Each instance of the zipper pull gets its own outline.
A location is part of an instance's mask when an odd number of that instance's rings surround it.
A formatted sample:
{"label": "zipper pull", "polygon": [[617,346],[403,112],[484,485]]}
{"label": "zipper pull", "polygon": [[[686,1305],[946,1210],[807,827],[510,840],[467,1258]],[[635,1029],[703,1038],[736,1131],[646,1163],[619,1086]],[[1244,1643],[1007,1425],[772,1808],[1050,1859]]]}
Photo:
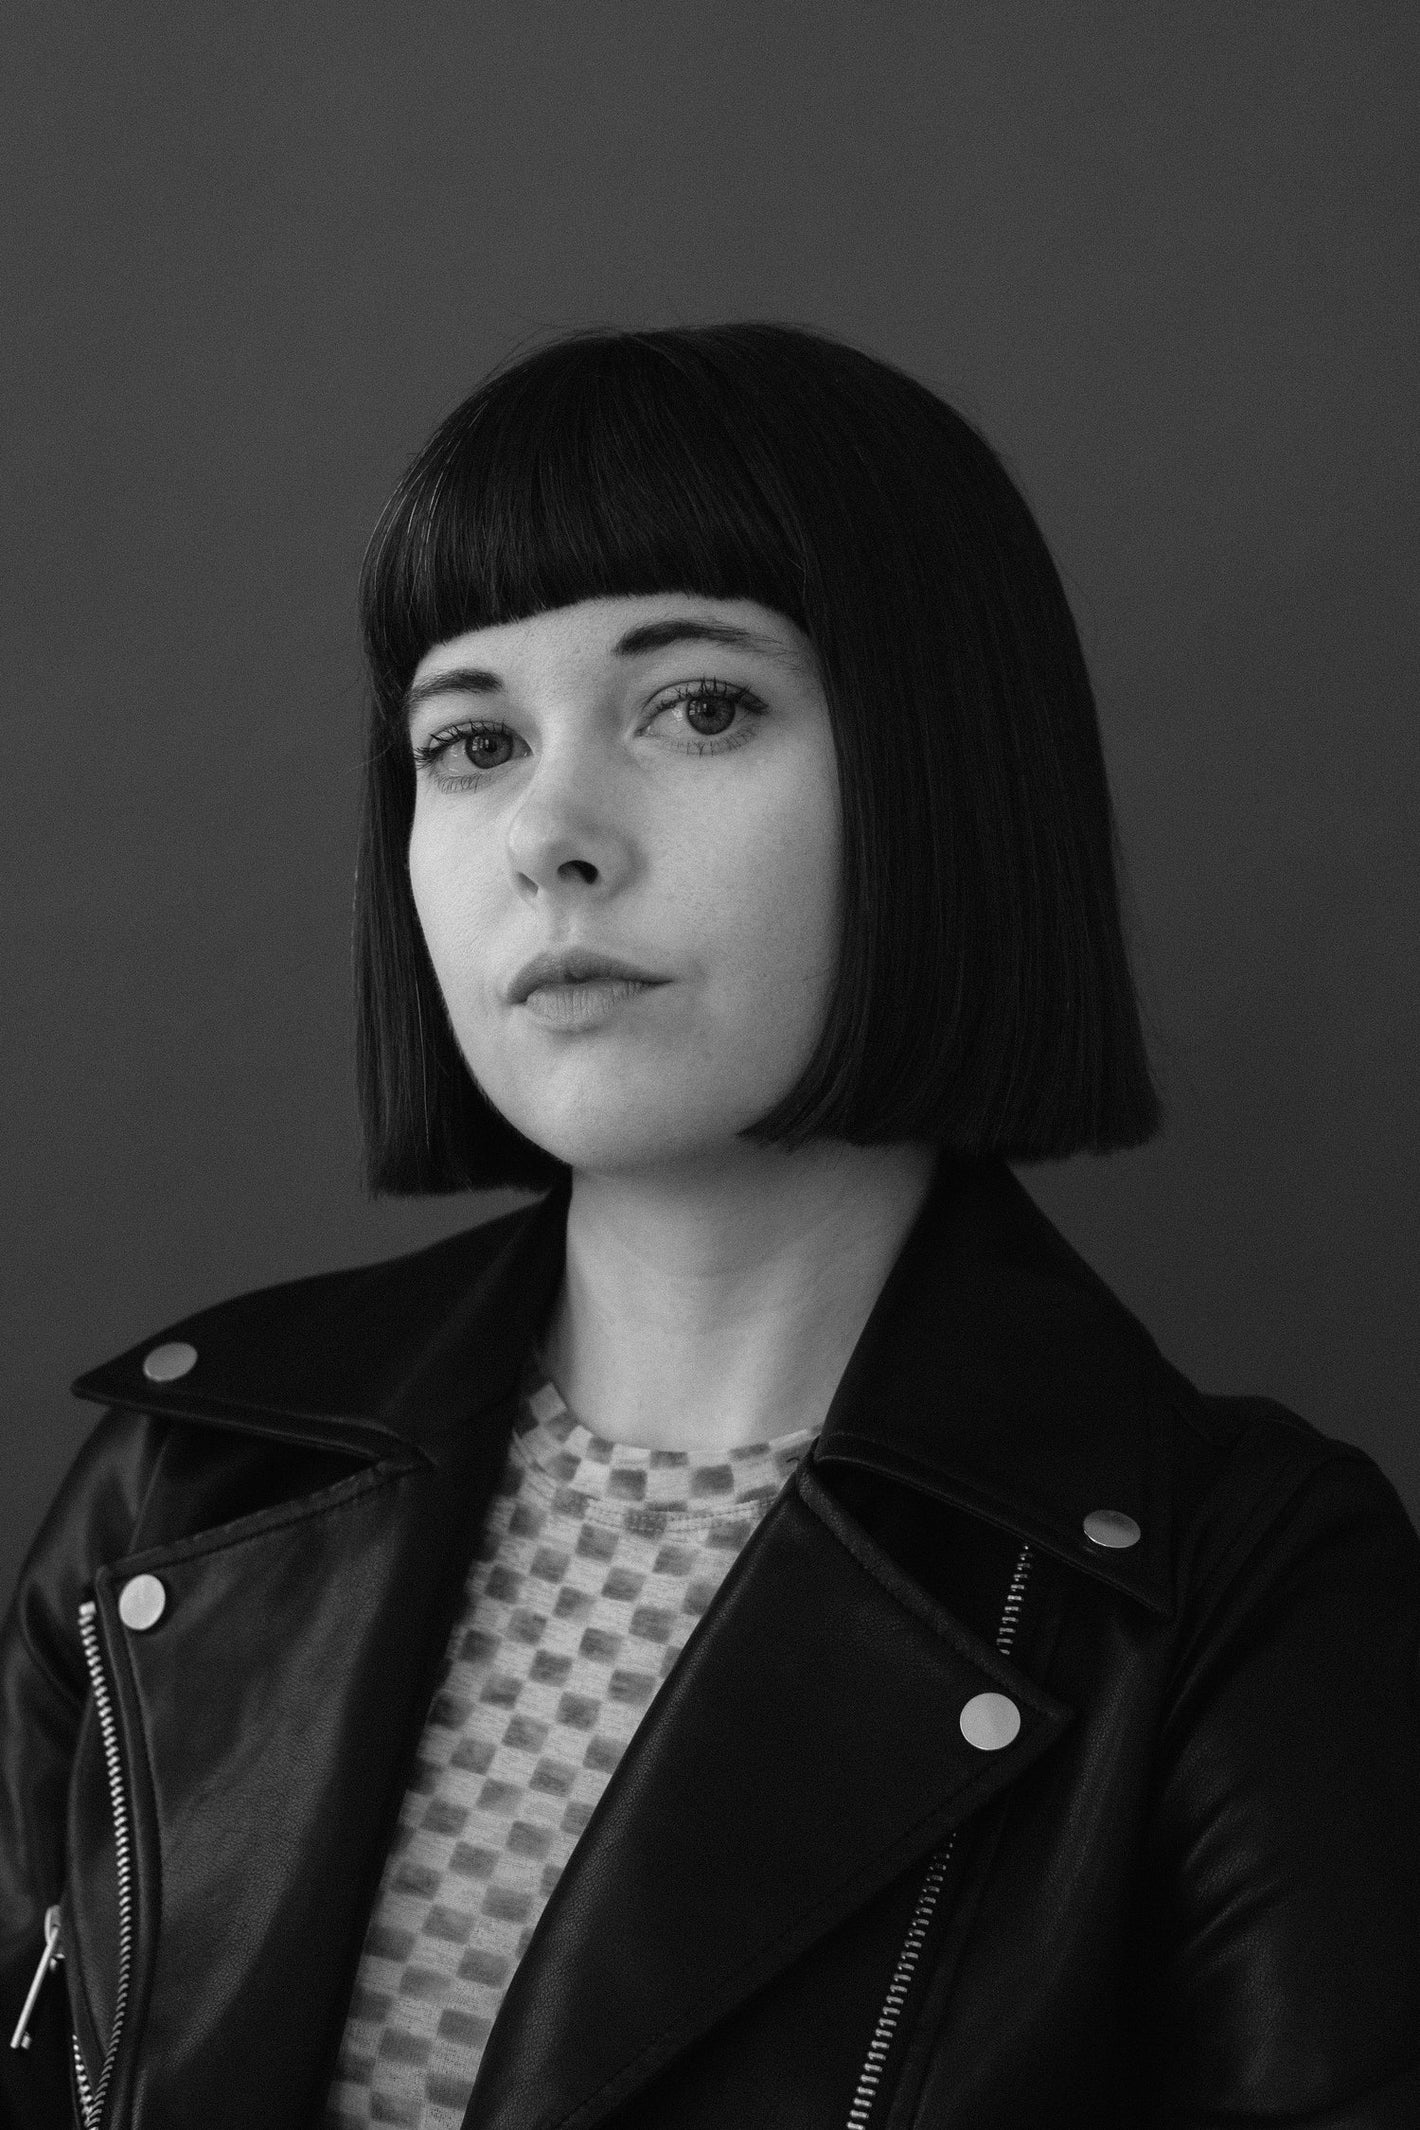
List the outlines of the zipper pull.
{"label": "zipper pull", "polygon": [[60,1910],[57,1904],[47,1908],[44,1919],[45,1941],[41,1957],[10,2044],[11,2049],[29,2049],[32,2043],[27,2027],[45,1979],[64,1956],[56,1949],[60,1926]]}

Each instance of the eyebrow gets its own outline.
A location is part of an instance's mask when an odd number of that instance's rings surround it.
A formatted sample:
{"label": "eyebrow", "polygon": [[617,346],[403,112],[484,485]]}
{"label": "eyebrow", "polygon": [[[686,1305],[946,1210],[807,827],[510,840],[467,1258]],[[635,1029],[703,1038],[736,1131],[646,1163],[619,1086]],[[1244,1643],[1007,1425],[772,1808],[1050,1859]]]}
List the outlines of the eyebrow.
{"label": "eyebrow", "polygon": [[[800,663],[795,651],[773,636],[729,624],[687,617],[646,623],[627,632],[612,646],[615,656],[637,657],[682,642],[700,641],[757,651],[784,665],[797,669]],[[425,700],[447,693],[500,693],[504,685],[501,675],[490,669],[461,666],[412,684],[405,699],[406,715],[411,715]]]}

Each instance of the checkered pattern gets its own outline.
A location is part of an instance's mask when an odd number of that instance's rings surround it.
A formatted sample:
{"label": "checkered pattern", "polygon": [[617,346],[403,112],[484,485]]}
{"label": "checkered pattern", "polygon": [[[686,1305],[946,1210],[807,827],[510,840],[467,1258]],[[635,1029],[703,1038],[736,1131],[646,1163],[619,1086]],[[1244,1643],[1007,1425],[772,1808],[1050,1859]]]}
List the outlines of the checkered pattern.
{"label": "checkered pattern", "polygon": [[569,1411],[533,1352],[529,1357],[506,1463],[491,1505],[368,1928],[325,2119],[327,2130],[376,2124],[460,2130],[486,2037],[543,1908],[625,1747],[729,1566],[815,1435],[810,1428],[711,1458],[611,1443],[592,1435]]}

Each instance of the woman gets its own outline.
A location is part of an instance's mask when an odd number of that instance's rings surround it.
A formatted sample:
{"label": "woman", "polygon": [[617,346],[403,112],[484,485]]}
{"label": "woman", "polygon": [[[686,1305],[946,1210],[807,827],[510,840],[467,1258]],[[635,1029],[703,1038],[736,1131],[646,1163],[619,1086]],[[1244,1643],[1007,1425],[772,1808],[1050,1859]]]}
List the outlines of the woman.
{"label": "woman", "polygon": [[23,1571],[3,1650],[4,2093],[13,2124],[204,2125],[746,2126],[1385,2125],[1420,2122],[1420,1545],[1374,1464],[1267,1399],[1201,1395],[1040,1214],[1007,1165],[1143,1144],[1160,1124],[1117,912],[1113,822],[1088,679],[1062,587],[1024,502],[976,432],[915,381],[827,338],[754,325],[564,339],[494,376],[441,426],[393,497],[367,557],[362,607],[374,702],[357,904],[360,1070],[372,1186],[420,1193],[515,1183],[546,1192],[531,1206],[401,1260],[243,1296],[144,1340],[77,1386],[106,1407]]}

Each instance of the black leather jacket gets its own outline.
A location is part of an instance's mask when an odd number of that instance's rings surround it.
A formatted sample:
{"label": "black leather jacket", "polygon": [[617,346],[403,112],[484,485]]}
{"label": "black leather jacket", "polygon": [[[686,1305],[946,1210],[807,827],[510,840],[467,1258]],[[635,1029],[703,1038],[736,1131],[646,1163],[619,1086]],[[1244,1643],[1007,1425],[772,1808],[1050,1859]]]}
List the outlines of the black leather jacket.
{"label": "black leather jacket", "polygon": [[[941,1171],[835,1394],[820,1441],[759,1525],[648,1712],[554,1892],[492,2030],[466,2122],[483,2130],[747,2130],[1305,2125],[1314,2130],[1415,2130],[1420,2120],[1420,1541],[1376,1466],[1267,1399],[1200,1395],[1069,1247],[1002,1163]],[[286,2130],[317,2123],[384,1854],[510,1423],[520,1365],[552,1302],[562,1267],[566,1192],[402,1260],[250,1294],[169,1329],[197,1358],[176,1380],[147,1381],[148,1340],[77,1386],[107,1407],[34,1546],[4,1633],[0,1808],[0,2108],[12,2126],[70,2122],[76,2045],[88,2094],[113,2130]],[[33,2005],[29,2050],[8,2049],[55,1903],[61,1959]],[[156,1624],[124,1624],[137,1576],[160,1585]]]}

